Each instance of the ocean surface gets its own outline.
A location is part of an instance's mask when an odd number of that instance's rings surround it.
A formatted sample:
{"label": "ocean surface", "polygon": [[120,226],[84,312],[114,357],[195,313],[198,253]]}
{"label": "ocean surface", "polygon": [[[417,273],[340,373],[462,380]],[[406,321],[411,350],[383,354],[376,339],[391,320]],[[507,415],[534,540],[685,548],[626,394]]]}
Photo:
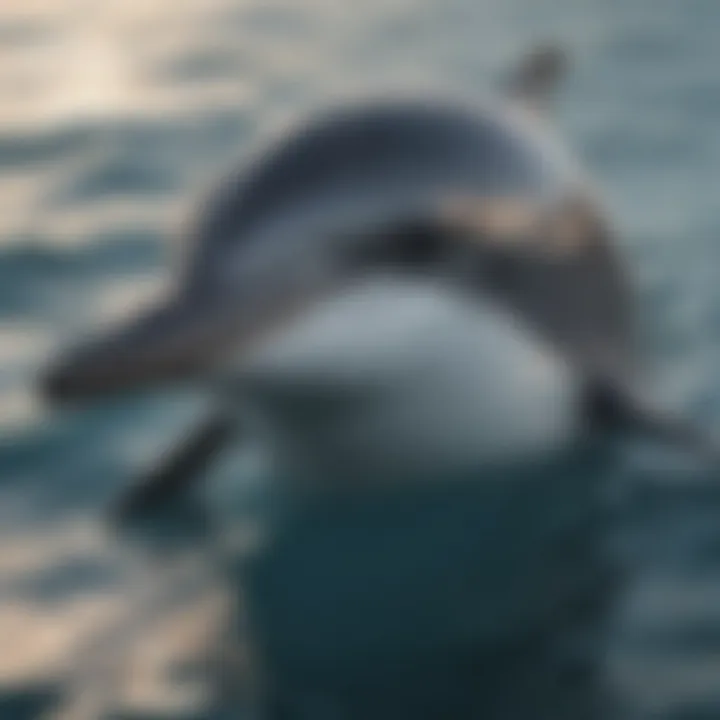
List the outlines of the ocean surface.
{"label": "ocean surface", "polygon": [[[205,564],[201,583],[193,553],[207,537],[191,517],[173,542],[116,538],[103,524],[105,508],[128,478],[147,465],[192,420],[203,399],[184,396],[128,399],[82,411],[53,415],[35,398],[35,374],[56,347],[96,324],[129,313],[161,289],[178,250],[171,243],[209,182],[298,112],[363,93],[455,88],[460,94],[474,95],[535,42],[551,38],[568,44],[576,63],[557,107],[557,123],[588,164],[618,226],[622,252],[638,286],[638,322],[649,359],[648,380],[661,400],[720,433],[720,63],[720,4],[713,0],[104,0],[0,2],[0,718],[158,718],[211,717],[206,678],[212,646],[222,632],[228,582],[221,564]],[[635,718],[698,720],[720,716],[720,473],[683,471],[650,452],[631,452],[622,472],[640,481],[618,545],[628,570],[610,632],[611,659]],[[238,499],[233,523],[248,544],[254,536]],[[218,487],[241,474],[242,457],[218,470]],[[152,581],[161,571],[171,577],[162,594]]]}

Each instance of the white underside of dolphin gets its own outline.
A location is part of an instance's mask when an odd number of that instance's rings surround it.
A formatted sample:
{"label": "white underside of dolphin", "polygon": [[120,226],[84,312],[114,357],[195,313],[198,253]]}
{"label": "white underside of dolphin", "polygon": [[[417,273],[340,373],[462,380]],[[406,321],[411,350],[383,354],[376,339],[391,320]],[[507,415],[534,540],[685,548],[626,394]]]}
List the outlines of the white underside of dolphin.
{"label": "white underside of dolphin", "polygon": [[300,479],[333,483],[382,481],[385,477],[418,480],[500,464],[515,465],[544,458],[569,446],[579,435],[582,422],[581,384],[573,370],[543,342],[509,313],[445,285],[428,280],[379,277],[356,284],[307,312],[287,329],[261,343],[232,374],[237,378],[240,403],[280,473]]}

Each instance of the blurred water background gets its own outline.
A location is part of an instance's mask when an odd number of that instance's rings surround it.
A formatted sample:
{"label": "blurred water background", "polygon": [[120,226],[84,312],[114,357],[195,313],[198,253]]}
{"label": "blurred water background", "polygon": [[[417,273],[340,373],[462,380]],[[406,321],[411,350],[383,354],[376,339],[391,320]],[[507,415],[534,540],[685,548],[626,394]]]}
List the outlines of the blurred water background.
{"label": "blurred water background", "polygon": [[[62,417],[49,415],[33,398],[33,375],[53,347],[79,330],[140,305],[162,285],[168,268],[165,238],[181,226],[201,188],[291,113],[369,89],[452,87],[472,95],[537,40],[559,37],[574,50],[576,66],[558,106],[558,122],[587,161],[620,227],[623,253],[638,282],[640,319],[658,393],[710,427],[720,427],[720,208],[720,87],[717,75],[720,4],[712,0],[104,0],[28,0],[0,3],[0,660],[0,719],[43,718],[58,687],[49,681],[69,674],[98,636],[124,609],[160,559],[114,539],[103,528],[100,513],[125,480],[191,419],[198,401],[183,397],[123,401]],[[623,546],[633,569],[620,604],[612,656],[639,717],[699,719],[720,717],[720,488],[715,477],[645,471],[641,456],[634,469],[646,487]],[[131,643],[112,702],[126,707],[126,717],[181,717],[204,706],[202,683],[178,683],[178,668],[198,657],[217,628],[219,598],[208,581],[186,604],[156,615]],[[85,717],[100,717],[100,711],[85,708]]]}

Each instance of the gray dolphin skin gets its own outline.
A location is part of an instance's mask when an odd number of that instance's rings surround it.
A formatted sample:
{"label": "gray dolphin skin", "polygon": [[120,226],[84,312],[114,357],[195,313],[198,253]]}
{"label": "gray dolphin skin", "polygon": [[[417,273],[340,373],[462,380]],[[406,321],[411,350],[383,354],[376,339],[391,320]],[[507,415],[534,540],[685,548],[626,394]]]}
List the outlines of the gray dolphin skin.
{"label": "gray dolphin skin", "polygon": [[[172,382],[213,380],[246,375],[249,401],[263,393],[262,387],[299,386],[286,397],[327,393],[333,374],[331,364],[318,363],[314,373],[294,375],[277,357],[287,334],[318,322],[336,326],[331,335],[357,359],[368,348],[385,344],[421,315],[427,321],[393,362],[404,368],[420,334],[464,354],[478,352],[477,372],[488,372],[478,343],[460,341],[467,334],[483,336],[483,322],[493,324],[484,310],[462,327],[453,320],[473,306],[495,308],[524,339],[505,344],[569,369],[563,382],[597,417],[611,423],[625,420],[653,432],[657,423],[632,400],[638,366],[632,324],[632,293],[606,222],[571,157],[533,113],[547,100],[563,67],[557,54],[535,53],[512,78],[505,98],[479,105],[421,100],[385,101],[341,108],[300,126],[220,185],[186,240],[183,266],[175,292],[159,308],[62,356],[43,379],[44,394],[55,403],[82,401]],[[123,501],[124,512],[152,506],[186,487],[234,433],[235,413],[210,418],[158,471],[135,486]],[[408,309],[407,293],[394,301],[403,283],[445,295],[426,312]],[[417,385],[400,397],[378,383],[388,400],[413,396],[429,382],[418,375]],[[356,309],[389,319],[376,336],[362,328],[378,325]],[[378,277],[394,285],[378,306]],[[449,369],[440,384],[449,399],[458,396],[447,380]],[[457,419],[464,427],[478,419],[470,410]],[[470,371],[454,367],[459,381],[473,382]],[[278,434],[303,437],[290,422]],[[340,320],[313,320],[316,312],[340,316]],[[453,331],[435,335],[428,320]],[[437,355],[423,355],[434,368],[442,363]],[[345,397],[354,423],[357,408]],[[397,413],[398,423],[408,422],[409,413]],[[284,368],[268,381],[268,368]],[[331,308],[336,299],[349,314]],[[415,440],[424,443],[428,435],[418,431]],[[471,402],[484,404],[477,392]]]}

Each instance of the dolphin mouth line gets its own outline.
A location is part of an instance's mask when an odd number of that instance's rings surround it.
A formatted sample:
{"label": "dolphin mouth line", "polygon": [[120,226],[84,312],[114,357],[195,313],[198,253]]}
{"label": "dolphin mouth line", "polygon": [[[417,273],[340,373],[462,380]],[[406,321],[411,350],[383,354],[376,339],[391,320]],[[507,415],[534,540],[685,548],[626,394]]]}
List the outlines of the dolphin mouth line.
{"label": "dolphin mouth line", "polygon": [[269,336],[279,331],[315,303],[330,295],[337,286],[334,282],[320,288],[286,288],[282,294],[261,308],[239,308],[239,298],[232,295],[205,299],[179,295],[95,339],[80,344],[53,362],[41,379],[42,394],[47,401],[56,404],[93,401],[105,397],[199,379],[221,367],[225,358],[245,353]]}

